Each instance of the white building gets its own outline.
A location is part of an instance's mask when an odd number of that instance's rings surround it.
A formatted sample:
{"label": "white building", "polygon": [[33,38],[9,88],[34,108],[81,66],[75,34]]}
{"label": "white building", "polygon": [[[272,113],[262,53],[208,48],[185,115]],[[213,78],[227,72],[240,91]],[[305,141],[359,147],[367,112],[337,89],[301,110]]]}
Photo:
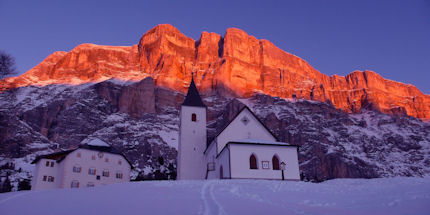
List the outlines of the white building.
{"label": "white building", "polygon": [[98,139],[94,139],[86,144],[82,144],[77,148],[70,150],[39,156],[31,163],[36,165],[32,181],[32,190],[38,190],[56,188],[70,188],[91,187],[100,185],[124,182],[128,182],[130,179],[131,164],[124,155],[106,143]]}
{"label": "white building", "polygon": [[185,99],[181,107],[180,116],[179,144],[178,153],[178,179],[222,179],[226,178],[231,179],[271,179],[300,180],[298,157],[298,146],[282,142],[278,142],[275,136],[258,118],[248,107],[244,107],[223,129],[218,132],[216,136],[207,141],[206,118],[206,108],[192,79]]}

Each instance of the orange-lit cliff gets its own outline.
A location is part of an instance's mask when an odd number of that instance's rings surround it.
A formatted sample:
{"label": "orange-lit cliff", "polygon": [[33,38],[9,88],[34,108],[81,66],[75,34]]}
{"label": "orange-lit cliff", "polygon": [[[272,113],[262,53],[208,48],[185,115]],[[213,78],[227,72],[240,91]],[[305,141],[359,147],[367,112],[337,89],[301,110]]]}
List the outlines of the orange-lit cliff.
{"label": "orange-lit cliff", "polygon": [[232,28],[228,29],[223,37],[215,33],[203,32],[198,42],[188,37],[171,25],[163,24],[155,27],[144,34],[137,45],[126,47],[121,47],[84,44],[78,46],[69,52],[56,52],[52,54],[39,64],[21,76],[2,80],[4,89],[32,85],[65,84],[78,84],[90,82],[97,82],[112,78],[136,81],[149,76],[153,77],[157,86],[164,87],[184,92],[190,81],[191,73],[195,72],[195,81],[202,92],[228,92],[245,98],[255,92],[260,92],[273,96],[288,98],[296,97],[321,101],[330,101],[334,106],[347,112],[356,112],[364,106],[375,108],[385,113],[400,114],[405,114],[423,119],[430,119],[430,96],[422,93],[414,86],[385,79],[376,73],[369,71],[356,71],[344,77],[335,75],[330,77],[319,72],[302,59],[278,48],[268,40],[260,40],[239,29]]}

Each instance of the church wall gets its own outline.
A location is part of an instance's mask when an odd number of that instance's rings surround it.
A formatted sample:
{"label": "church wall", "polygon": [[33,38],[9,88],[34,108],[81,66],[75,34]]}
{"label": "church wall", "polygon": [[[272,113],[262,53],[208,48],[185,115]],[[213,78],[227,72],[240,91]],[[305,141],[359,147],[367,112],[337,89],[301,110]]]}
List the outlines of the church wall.
{"label": "church wall", "polygon": [[[229,144],[230,149],[231,167],[231,177],[234,179],[244,178],[267,179],[282,179],[282,175],[281,170],[273,170],[272,162],[272,158],[275,154],[278,155],[280,164],[283,161],[286,165],[286,169],[284,172],[285,179],[292,180],[300,180],[298,160],[296,147],[269,145],[261,145]],[[258,169],[250,169],[250,156],[254,153],[257,158],[257,163]],[[262,165],[262,161],[269,161],[269,169],[263,169]]]}
{"label": "church wall", "polygon": [[230,177],[230,153],[228,148],[223,151],[219,155],[217,159],[216,178],[221,179],[220,177],[220,169],[222,165],[223,174],[223,178],[222,179],[229,179]]}
{"label": "church wall", "polygon": [[[258,120],[245,108],[229,125],[222,133],[218,135],[217,140],[217,146],[218,154],[222,150],[227,143],[231,141],[236,141],[242,139],[255,139],[271,141],[277,141]],[[245,115],[250,121],[246,124],[241,121]]]}
{"label": "church wall", "polygon": [[[207,164],[210,162],[214,162],[215,164],[219,161],[216,158],[216,144],[212,143],[213,144],[210,144],[206,151],[204,158],[206,166],[205,167],[205,173],[207,170]],[[207,179],[216,179],[217,177],[217,173],[216,169],[213,171],[209,171],[208,174]]]}
{"label": "church wall", "polygon": [[[206,172],[206,164],[204,158],[204,151],[206,148],[206,140],[207,142],[206,133],[206,108],[201,107],[181,106],[180,123],[180,133],[178,149],[178,179],[204,179]],[[193,112],[197,117],[197,121],[191,121]]]}

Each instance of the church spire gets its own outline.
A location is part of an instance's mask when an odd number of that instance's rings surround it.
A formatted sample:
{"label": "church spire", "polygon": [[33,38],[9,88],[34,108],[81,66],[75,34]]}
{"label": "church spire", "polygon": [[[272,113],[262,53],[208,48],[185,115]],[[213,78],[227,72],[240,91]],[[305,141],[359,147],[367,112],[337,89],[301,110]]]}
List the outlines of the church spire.
{"label": "church spire", "polygon": [[192,73],[192,78],[187,94],[183,103],[181,104],[184,106],[189,106],[202,107],[206,107],[201,98],[198,91],[193,79],[193,75]]}

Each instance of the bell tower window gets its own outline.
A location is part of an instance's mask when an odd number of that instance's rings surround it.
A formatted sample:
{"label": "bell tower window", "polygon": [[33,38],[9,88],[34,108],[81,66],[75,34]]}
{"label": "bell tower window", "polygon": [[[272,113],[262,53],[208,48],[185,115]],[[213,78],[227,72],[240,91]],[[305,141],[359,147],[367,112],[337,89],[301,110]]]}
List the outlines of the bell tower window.
{"label": "bell tower window", "polygon": [[196,122],[197,118],[196,114],[194,112],[191,116],[191,120],[194,122]]}

